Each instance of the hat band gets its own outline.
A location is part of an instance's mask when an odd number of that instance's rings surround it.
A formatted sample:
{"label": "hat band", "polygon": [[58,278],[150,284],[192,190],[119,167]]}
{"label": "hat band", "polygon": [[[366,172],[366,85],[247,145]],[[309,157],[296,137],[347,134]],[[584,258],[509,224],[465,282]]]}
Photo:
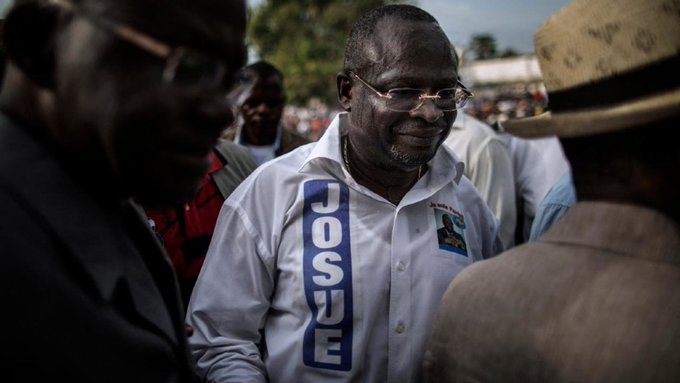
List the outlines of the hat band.
{"label": "hat band", "polygon": [[549,104],[553,112],[562,111],[571,111],[581,109],[602,107],[617,104],[651,95],[662,93],[676,89],[680,86],[680,56],[676,54],[668,58],[638,69],[613,76],[600,81],[561,91],[549,92]]}

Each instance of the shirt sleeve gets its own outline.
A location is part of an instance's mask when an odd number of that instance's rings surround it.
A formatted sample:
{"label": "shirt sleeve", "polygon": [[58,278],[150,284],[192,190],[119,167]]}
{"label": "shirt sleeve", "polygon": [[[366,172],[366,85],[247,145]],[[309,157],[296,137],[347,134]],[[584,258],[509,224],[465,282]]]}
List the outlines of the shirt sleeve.
{"label": "shirt sleeve", "polygon": [[529,242],[535,241],[556,223],[576,202],[576,194],[570,172],[565,172],[547,193],[537,209],[536,215],[532,224],[529,238]]}
{"label": "shirt sleeve", "polygon": [[227,200],[221,210],[206,258],[191,298],[187,312],[187,323],[194,328],[194,333],[189,339],[192,354],[196,361],[197,371],[205,382],[267,382],[267,375],[261,352],[263,339],[262,332],[274,285],[274,262],[255,226],[244,210]]}
{"label": "shirt sleeve", "polygon": [[566,213],[570,206],[559,203],[548,203],[550,204],[541,205],[538,210],[532,225],[530,233],[529,242],[536,241],[541,236],[555,223]]}

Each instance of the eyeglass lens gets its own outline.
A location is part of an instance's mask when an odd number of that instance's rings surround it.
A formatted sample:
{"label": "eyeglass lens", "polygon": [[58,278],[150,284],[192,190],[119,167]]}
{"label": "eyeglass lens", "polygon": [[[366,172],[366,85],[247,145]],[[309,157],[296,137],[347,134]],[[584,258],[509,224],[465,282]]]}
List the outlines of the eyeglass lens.
{"label": "eyeglass lens", "polygon": [[174,56],[169,58],[166,65],[166,70],[164,74],[164,80],[179,86],[205,89],[216,88],[222,85],[226,71],[225,65],[215,59],[194,51],[178,48]]}
{"label": "eyeglass lens", "polygon": [[448,88],[439,90],[434,96],[423,97],[425,92],[420,89],[401,88],[389,90],[387,93],[392,98],[386,99],[388,108],[396,111],[408,112],[419,108],[428,98],[440,109],[444,111],[451,111],[462,108],[466,104],[469,97],[465,91],[459,88]]}
{"label": "eyeglass lens", "polygon": [[216,89],[222,87],[228,89],[227,99],[232,105],[239,106],[244,102],[255,83],[256,79],[252,76],[244,73],[239,73],[234,77],[225,77],[227,70],[226,66],[221,61],[201,53],[184,48],[177,48],[174,54],[168,58],[163,76],[164,81],[181,87],[193,89]]}

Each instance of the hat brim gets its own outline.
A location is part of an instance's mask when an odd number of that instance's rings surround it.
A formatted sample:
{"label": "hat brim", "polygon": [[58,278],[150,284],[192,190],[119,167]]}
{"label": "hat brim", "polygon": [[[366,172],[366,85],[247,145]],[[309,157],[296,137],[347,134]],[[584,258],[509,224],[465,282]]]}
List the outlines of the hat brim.
{"label": "hat brim", "polygon": [[655,96],[606,108],[591,109],[575,112],[547,112],[537,116],[527,118],[506,120],[501,125],[503,130],[520,137],[533,138],[554,135],[561,137],[571,137],[591,135],[625,129],[649,123],[676,115],[680,115],[680,89]]}

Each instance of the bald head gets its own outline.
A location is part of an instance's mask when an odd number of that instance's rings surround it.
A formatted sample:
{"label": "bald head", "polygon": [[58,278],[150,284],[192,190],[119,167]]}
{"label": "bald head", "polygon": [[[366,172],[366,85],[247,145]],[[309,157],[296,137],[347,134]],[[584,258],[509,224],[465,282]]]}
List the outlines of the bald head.
{"label": "bald head", "polygon": [[[453,49],[437,21],[432,15],[421,9],[414,6],[402,4],[395,4],[379,7],[368,12],[358,19],[350,32],[345,49],[344,71],[362,72],[368,66],[380,65],[380,54],[373,48],[377,44],[384,43],[386,39],[400,39],[392,34],[394,26],[398,26],[400,22],[409,21],[430,24],[433,31],[447,45],[446,49]],[[375,68],[380,71],[385,68]]]}

